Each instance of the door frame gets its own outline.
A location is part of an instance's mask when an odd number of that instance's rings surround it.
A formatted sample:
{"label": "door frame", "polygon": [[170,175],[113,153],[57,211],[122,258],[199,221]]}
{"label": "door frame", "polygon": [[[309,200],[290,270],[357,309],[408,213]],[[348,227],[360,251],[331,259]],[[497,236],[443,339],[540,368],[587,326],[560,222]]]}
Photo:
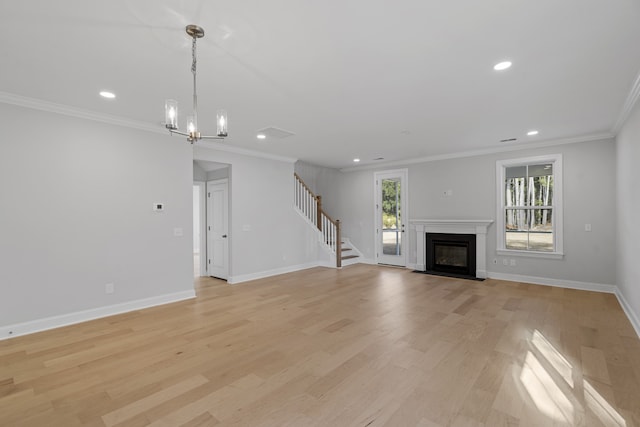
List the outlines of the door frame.
{"label": "door frame", "polygon": [[[374,196],[374,204],[373,208],[374,214],[374,230],[375,252],[375,263],[403,267],[407,266],[409,242],[409,236],[408,211],[409,207],[408,192],[409,185],[408,178],[409,176],[407,167],[402,169],[384,170],[374,172],[373,182]],[[398,258],[398,264],[379,261],[383,255],[382,232],[382,215],[378,213],[381,209],[381,190],[378,183],[381,179],[389,177],[397,177],[398,175],[401,180],[401,212],[402,212],[401,223],[404,227],[402,231],[401,246],[401,254]]]}
{"label": "door frame", "polygon": [[206,199],[206,181],[194,181],[192,186],[198,186],[199,201],[200,233],[199,251],[200,259],[200,277],[206,276],[207,272],[206,263],[207,237],[206,228],[207,224]]}
{"label": "door frame", "polygon": [[207,245],[206,254],[206,275],[210,277],[217,277],[219,276],[211,276],[211,269],[208,262],[209,258],[209,213],[208,211],[209,199],[208,195],[209,191],[209,185],[215,185],[224,184],[226,187],[226,198],[225,203],[226,207],[224,212],[226,223],[226,232],[227,236],[225,239],[225,249],[224,266],[226,274],[225,277],[219,277],[220,279],[228,280],[230,276],[230,242],[231,238],[230,227],[229,182],[229,178],[213,179],[206,182],[205,201],[207,207],[205,232],[206,234],[206,247]]}

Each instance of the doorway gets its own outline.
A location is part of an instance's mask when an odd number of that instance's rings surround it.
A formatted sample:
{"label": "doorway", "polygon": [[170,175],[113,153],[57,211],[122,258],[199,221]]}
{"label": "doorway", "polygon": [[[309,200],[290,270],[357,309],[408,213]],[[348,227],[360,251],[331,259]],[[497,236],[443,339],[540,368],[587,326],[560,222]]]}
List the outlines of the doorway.
{"label": "doorway", "polygon": [[226,280],[228,277],[229,243],[228,218],[228,179],[221,179],[207,182],[206,190],[207,196],[207,275]]}
{"label": "doorway", "polygon": [[206,273],[206,257],[204,256],[206,252],[205,231],[206,208],[205,201],[205,182],[194,182],[193,187],[193,249],[194,271],[194,277],[204,276]]}
{"label": "doorway", "polygon": [[405,233],[406,216],[408,212],[407,205],[407,188],[408,174],[406,169],[376,172],[374,176],[376,196],[375,201],[376,247],[376,263],[406,267],[408,240]]}

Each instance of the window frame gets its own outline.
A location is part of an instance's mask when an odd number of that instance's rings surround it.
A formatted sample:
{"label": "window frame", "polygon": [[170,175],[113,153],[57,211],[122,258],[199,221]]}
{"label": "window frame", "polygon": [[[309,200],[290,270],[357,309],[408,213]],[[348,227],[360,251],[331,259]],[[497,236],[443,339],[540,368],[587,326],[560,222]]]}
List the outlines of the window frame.
{"label": "window frame", "polygon": [[[496,165],[497,210],[496,221],[497,236],[496,253],[499,255],[532,257],[539,258],[560,259],[564,257],[563,240],[563,187],[562,154],[545,155],[515,159],[497,160]],[[508,249],[506,245],[505,212],[507,207],[505,201],[505,185],[506,169],[509,167],[533,165],[550,162],[553,166],[553,190],[551,203],[554,250],[550,252],[527,250]]]}

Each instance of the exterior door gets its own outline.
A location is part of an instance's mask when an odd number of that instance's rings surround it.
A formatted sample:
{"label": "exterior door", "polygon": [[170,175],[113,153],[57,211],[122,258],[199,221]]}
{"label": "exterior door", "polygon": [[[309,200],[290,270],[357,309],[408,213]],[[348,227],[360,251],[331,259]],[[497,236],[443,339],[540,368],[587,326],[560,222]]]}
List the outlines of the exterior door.
{"label": "exterior door", "polygon": [[228,254],[229,250],[228,225],[228,179],[212,181],[207,182],[207,275],[227,280],[228,276]]}
{"label": "exterior door", "polygon": [[408,239],[404,229],[407,221],[407,184],[408,178],[407,169],[381,172],[375,173],[376,205],[375,204],[376,220],[376,263],[398,266],[406,266]]}

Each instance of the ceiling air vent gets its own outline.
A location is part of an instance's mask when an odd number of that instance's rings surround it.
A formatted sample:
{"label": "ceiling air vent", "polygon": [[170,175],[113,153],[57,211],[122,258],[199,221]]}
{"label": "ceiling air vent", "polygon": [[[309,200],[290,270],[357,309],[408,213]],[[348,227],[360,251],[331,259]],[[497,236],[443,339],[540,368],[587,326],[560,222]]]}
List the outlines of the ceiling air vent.
{"label": "ceiling air vent", "polygon": [[518,139],[516,138],[511,138],[509,139],[504,139],[499,141],[503,143],[511,142],[514,142]]}
{"label": "ceiling air vent", "polygon": [[265,135],[267,139],[283,139],[295,135],[294,133],[283,129],[271,126],[258,130],[257,133]]}

